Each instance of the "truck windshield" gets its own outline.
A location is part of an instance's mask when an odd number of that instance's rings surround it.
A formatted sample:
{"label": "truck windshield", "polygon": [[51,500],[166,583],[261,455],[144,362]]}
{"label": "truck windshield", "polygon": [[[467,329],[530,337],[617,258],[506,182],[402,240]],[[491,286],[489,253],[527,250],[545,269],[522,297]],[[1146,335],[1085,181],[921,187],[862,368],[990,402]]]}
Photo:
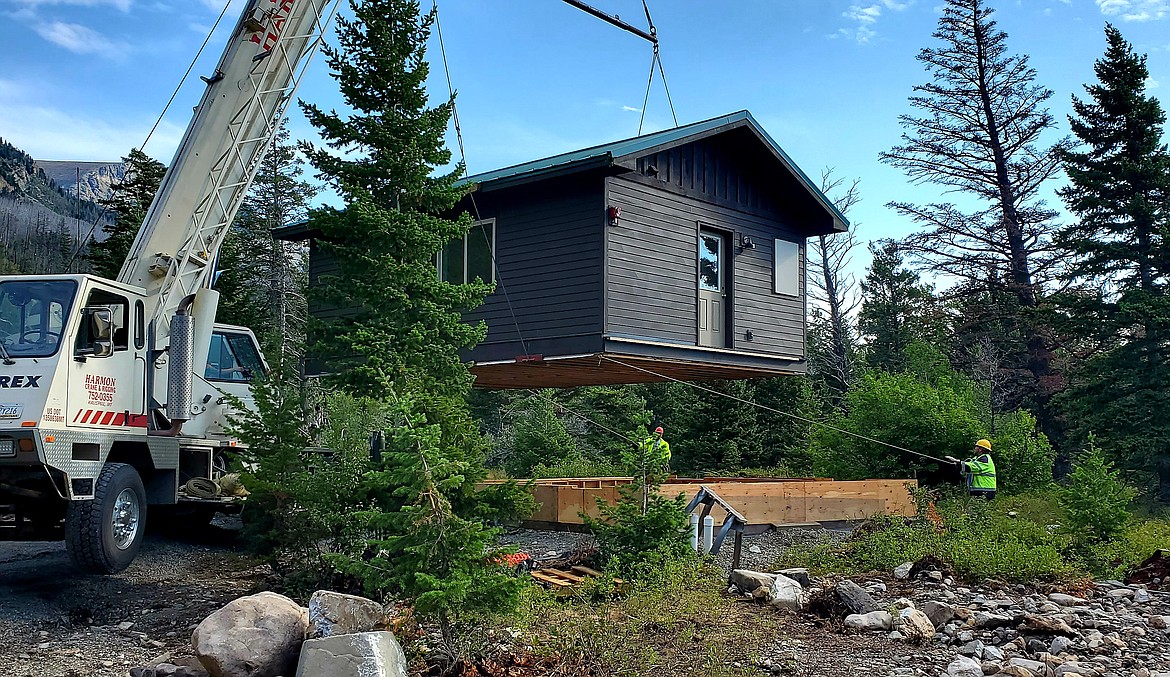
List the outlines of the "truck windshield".
{"label": "truck windshield", "polygon": [[54,355],[60,346],[65,322],[68,317],[76,291],[76,283],[68,280],[39,281],[29,280],[10,280],[0,282],[0,342],[11,357],[46,357]]}

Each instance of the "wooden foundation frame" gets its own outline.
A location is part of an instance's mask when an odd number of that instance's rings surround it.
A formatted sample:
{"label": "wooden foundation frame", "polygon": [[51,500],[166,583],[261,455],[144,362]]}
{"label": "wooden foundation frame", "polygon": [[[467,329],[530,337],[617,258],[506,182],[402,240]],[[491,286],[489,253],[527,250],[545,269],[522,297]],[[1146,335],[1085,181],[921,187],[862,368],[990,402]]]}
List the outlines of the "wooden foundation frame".
{"label": "wooden foundation frame", "polygon": [[[662,495],[672,497],[682,494],[688,502],[704,487],[708,487],[744,517],[749,527],[793,525],[862,520],[877,514],[912,516],[916,514],[910,491],[917,487],[917,479],[875,479],[855,481],[836,481],[825,478],[737,478],[727,477],[685,478],[673,477],[659,488]],[[619,488],[634,482],[631,477],[608,477],[604,478],[560,478],[531,480],[530,489],[539,507],[530,519],[532,526],[570,529],[585,524],[581,513],[595,518],[599,516],[597,498],[613,504],[619,497]],[[726,516],[720,506],[714,506],[709,514],[720,524]],[[483,484],[495,484],[501,481],[488,481]]]}

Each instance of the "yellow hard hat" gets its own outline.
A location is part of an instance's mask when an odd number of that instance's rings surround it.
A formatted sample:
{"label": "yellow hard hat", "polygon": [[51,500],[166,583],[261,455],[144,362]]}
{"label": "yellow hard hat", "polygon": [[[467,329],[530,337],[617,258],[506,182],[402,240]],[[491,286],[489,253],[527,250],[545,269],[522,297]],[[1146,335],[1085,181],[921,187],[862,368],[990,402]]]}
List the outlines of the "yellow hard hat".
{"label": "yellow hard hat", "polygon": [[976,447],[979,447],[991,452],[991,442],[986,439],[979,439],[975,444]]}

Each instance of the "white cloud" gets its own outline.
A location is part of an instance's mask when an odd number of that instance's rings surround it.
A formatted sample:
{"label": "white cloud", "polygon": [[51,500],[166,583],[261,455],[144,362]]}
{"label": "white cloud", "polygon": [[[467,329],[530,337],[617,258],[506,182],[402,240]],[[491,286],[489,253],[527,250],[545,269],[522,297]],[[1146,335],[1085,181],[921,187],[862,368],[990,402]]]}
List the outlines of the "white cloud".
{"label": "white cloud", "polygon": [[64,5],[88,7],[109,6],[113,7],[123,12],[128,12],[133,4],[133,0],[13,0],[14,4],[18,4],[32,7],[36,7],[44,5]]}
{"label": "white cloud", "polygon": [[635,107],[627,105],[622,105],[621,108],[623,111],[632,112],[640,112],[643,110],[639,107]]}
{"label": "white cloud", "polygon": [[1170,0],[1095,0],[1102,14],[1112,17],[1119,17],[1122,21],[1133,22],[1143,22],[1164,19],[1170,12]]}
{"label": "white cloud", "polygon": [[1160,87],[1160,82],[1151,76],[1147,78],[1146,85],[1147,89],[1156,89]]}
{"label": "white cloud", "polygon": [[35,26],[36,32],[44,39],[77,54],[93,54],[116,60],[124,58],[129,50],[127,44],[111,41],[90,28],[77,24],[56,21]]}
{"label": "white cloud", "polygon": [[841,28],[831,37],[841,37],[853,40],[860,44],[866,44],[872,41],[878,34],[875,26],[885,11],[903,11],[912,4],[913,0],[906,0],[902,2],[895,0],[873,0],[869,2],[853,4],[841,15],[852,22],[851,26]]}
{"label": "white cloud", "polygon": [[[17,81],[0,79],[0,136],[39,160],[117,161],[145,139],[154,119],[145,118],[112,122],[97,116],[63,110],[44,101],[42,97],[49,95],[43,83],[25,84]],[[153,136],[145,152],[168,163],[183,134],[184,129],[164,120]]]}

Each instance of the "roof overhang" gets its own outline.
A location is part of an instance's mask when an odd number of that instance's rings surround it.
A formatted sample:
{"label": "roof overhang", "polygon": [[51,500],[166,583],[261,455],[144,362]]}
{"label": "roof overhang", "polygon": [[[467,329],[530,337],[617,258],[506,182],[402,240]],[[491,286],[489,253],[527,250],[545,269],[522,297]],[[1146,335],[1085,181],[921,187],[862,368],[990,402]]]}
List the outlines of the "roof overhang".
{"label": "roof overhang", "polygon": [[736,113],[628,139],[549,157],[467,177],[460,182],[482,192],[512,187],[593,169],[613,167],[631,167],[636,158],[661,150],[745,127],[786,173],[796,181],[821,210],[828,215],[832,224],[829,232],[845,232],[850,223],[834,204],[760,125],[747,110]]}

